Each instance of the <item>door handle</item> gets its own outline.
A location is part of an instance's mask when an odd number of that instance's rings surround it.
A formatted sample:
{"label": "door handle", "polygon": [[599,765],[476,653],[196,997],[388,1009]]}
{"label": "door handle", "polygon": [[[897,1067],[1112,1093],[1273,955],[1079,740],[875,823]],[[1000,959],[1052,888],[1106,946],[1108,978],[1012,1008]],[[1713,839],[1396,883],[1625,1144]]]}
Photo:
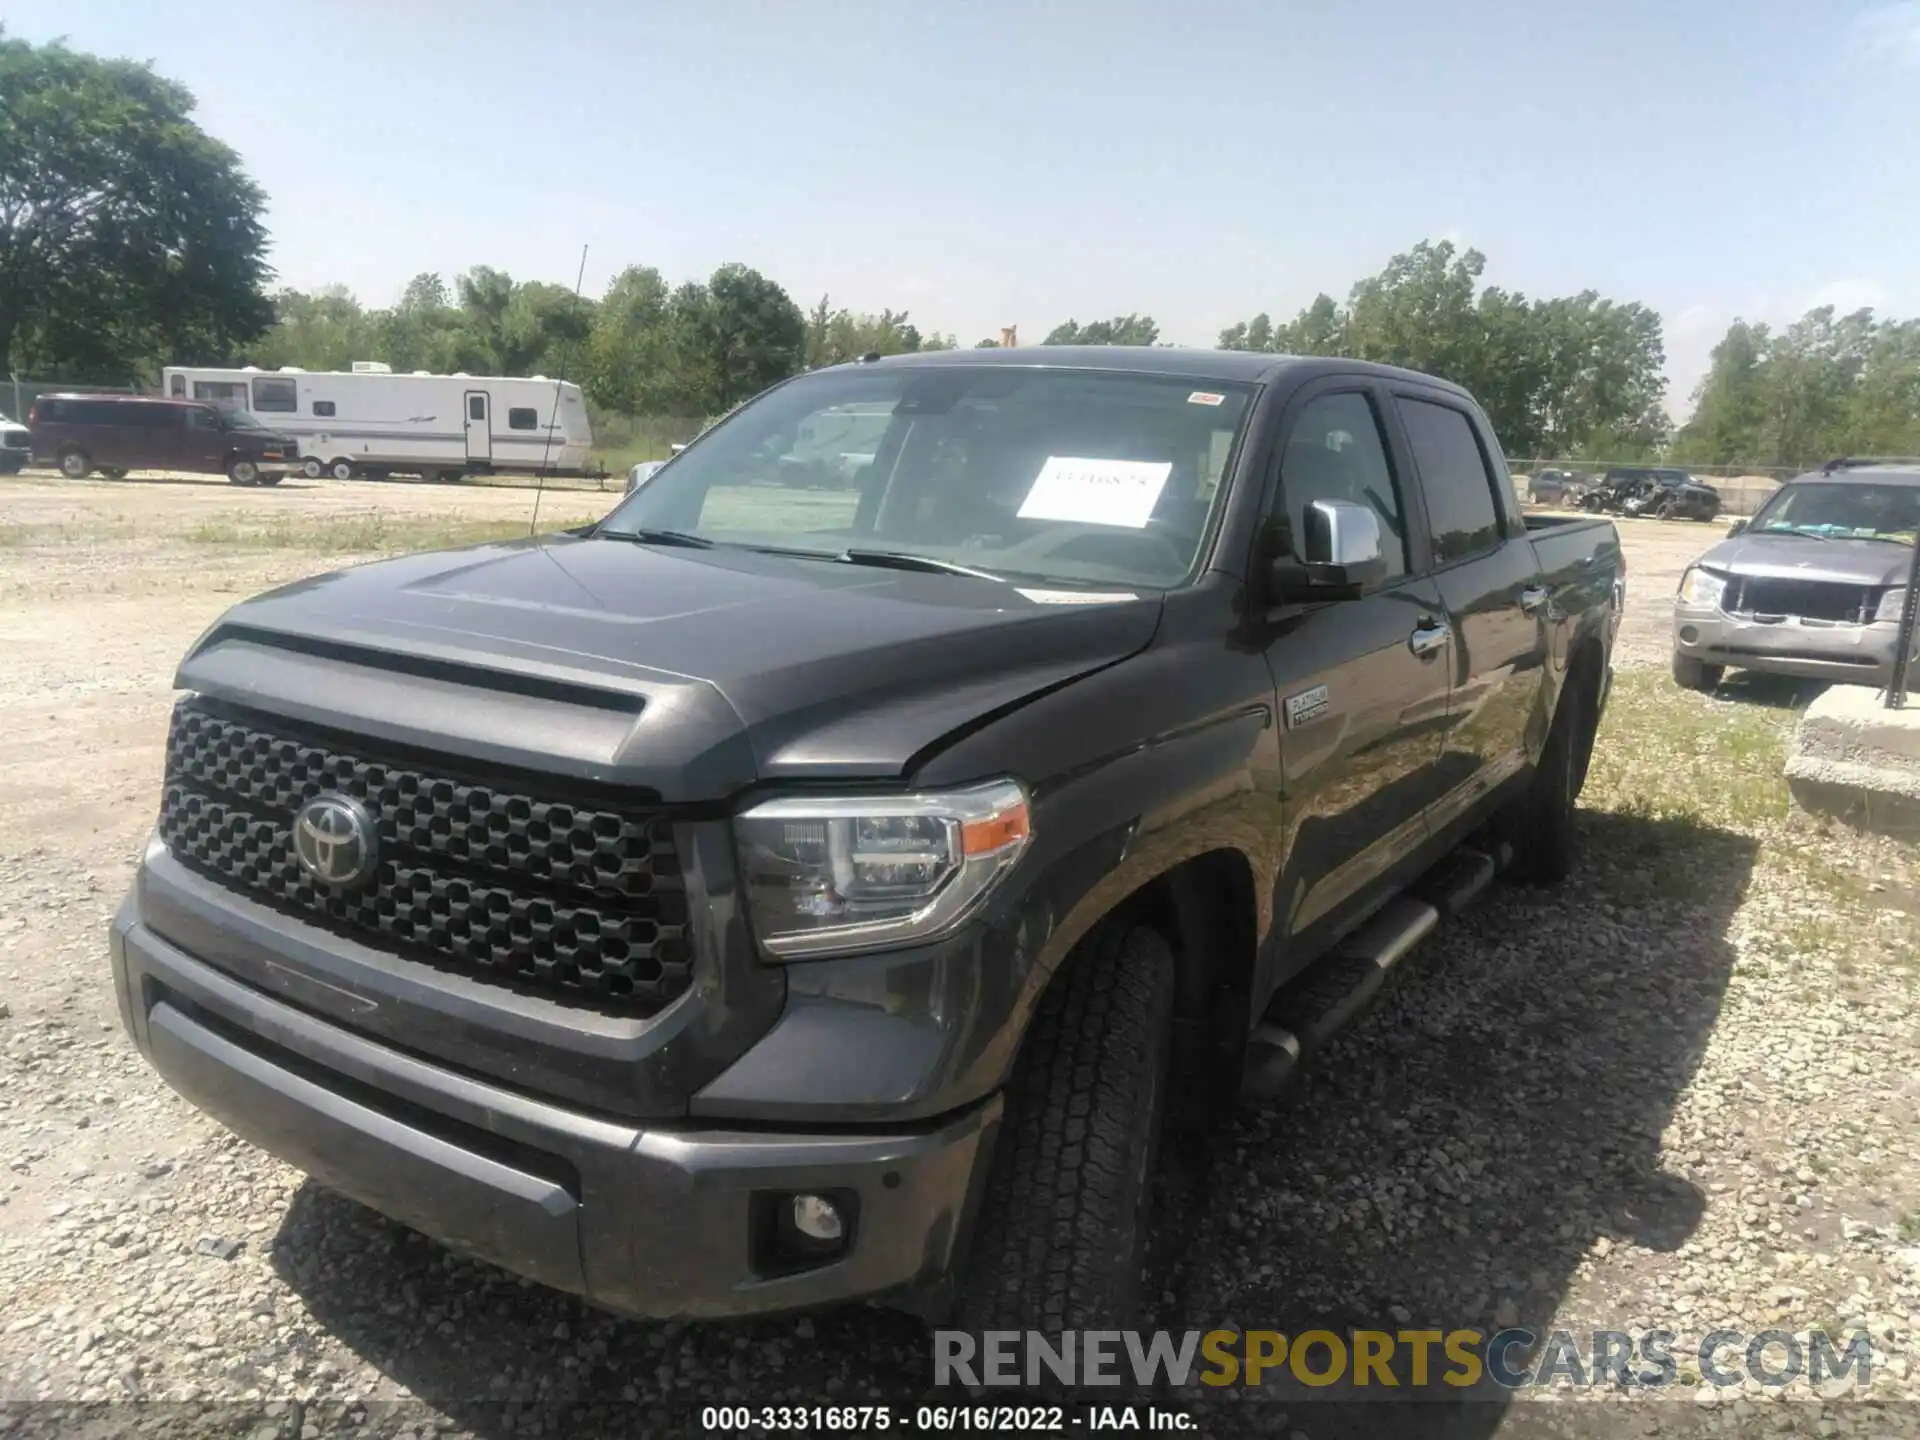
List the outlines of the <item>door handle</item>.
{"label": "door handle", "polygon": [[1545,606],[1549,598],[1549,591],[1544,587],[1535,586],[1524,589],[1519,596],[1519,605],[1523,612],[1531,614]]}
{"label": "door handle", "polygon": [[1418,656],[1426,657],[1442,649],[1451,639],[1451,629],[1443,623],[1423,622],[1409,637],[1408,645],[1411,652]]}

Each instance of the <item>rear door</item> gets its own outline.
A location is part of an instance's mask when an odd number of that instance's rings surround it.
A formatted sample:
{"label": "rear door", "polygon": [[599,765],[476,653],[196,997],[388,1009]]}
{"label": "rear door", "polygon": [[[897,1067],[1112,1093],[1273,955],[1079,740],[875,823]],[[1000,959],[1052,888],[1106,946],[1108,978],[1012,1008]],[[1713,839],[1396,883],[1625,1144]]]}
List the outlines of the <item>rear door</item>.
{"label": "rear door", "polygon": [[1547,592],[1504,464],[1484,416],[1454,394],[1395,386],[1393,404],[1403,440],[1422,493],[1436,581],[1451,631],[1451,688],[1440,763],[1440,797],[1430,816],[1436,834],[1482,819],[1490,798],[1526,772],[1540,708],[1547,655]]}
{"label": "rear door", "polygon": [[1434,799],[1448,691],[1448,631],[1440,594],[1428,574],[1429,558],[1409,475],[1395,465],[1382,416],[1390,398],[1368,378],[1315,381],[1290,402],[1270,490],[1262,553],[1300,555],[1295,542],[1309,501],[1336,498],[1370,506],[1378,517],[1389,576],[1357,599],[1279,606],[1264,618],[1265,651],[1276,688],[1281,725],[1283,864],[1274,903],[1285,945],[1276,980],[1310,960],[1359,919],[1389,886],[1402,882],[1427,845],[1426,811]]}
{"label": "rear door", "polygon": [[488,392],[473,389],[465,394],[465,421],[466,453],[469,461],[490,462],[492,457],[490,398]]}

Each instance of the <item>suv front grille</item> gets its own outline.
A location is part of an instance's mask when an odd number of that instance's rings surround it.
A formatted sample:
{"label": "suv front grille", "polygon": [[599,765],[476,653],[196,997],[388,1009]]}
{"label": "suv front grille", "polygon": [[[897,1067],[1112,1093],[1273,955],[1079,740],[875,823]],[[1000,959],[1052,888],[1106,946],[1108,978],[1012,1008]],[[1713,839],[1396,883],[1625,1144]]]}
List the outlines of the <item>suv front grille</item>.
{"label": "suv front grille", "polygon": [[[692,980],[685,897],[670,821],[662,813],[572,805],[526,793],[521,782],[488,784],[431,773],[411,761],[371,758],[366,740],[335,741],[271,717],[247,715],[194,697],[176,706],[169,735],[159,833],[176,858],[196,871],[282,911],[461,972],[593,1003],[596,1008],[651,1012],[683,994]],[[298,809],[323,792],[350,796],[367,810],[377,834],[377,867],[363,888],[340,890],[316,881],[296,861],[292,825]]]}
{"label": "suv front grille", "polygon": [[1863,623],[1871,618],[1878,599],[1877,592],[1859,585],[1820,581],[1747,578],[1739,582],[1737,594],[1730,599],[1727,608],[1744,613],[1787,616],[1838,622]]}

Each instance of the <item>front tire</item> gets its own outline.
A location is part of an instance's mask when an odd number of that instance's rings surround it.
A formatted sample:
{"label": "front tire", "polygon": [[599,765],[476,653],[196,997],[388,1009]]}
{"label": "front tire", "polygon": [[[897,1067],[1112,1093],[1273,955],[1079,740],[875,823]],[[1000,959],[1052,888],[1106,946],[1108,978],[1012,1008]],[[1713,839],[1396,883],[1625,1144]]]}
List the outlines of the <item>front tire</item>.
{"label": "front tire", "polygon": [[85,479],[93,469],[89,455],[76,447],[67,449],[60,454],[58,462],[61,474],[66,478],[72,480]]}
{"label": "front tire", "polygon": [[243,459],[232,461],[227,472],[230,482],[237,486],[248,487],[256,485],[260,478],[260,470],[255,462]]}
{"label": "front tire", "polygon": [[966,1330],[1123,1328],[1139,1324],[1156,1158],[1169,1077],[1175,973],[1172,950],[1158,932],[1108,921],[1083,940],[1041,998],[1006,1090],[1006,1105],[979,1211],[961,1268],[956,1325]]}
{"label": "front tire", "polygon": [[1725,667],[1706,663],[1676,652],[1672,658],[1672,674],[1677,685],[1685,690],[1701,693],[1711,692],[1720,682],[1724,675]]}

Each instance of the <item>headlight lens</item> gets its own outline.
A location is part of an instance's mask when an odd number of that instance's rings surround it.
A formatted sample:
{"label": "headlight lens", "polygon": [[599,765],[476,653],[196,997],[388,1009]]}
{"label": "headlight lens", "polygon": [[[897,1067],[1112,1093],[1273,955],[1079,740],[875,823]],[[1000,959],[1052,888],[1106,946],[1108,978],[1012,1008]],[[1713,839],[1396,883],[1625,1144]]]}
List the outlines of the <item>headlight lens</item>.
{"label": "headlight lens", "polygon": [[1874,617],[1875,621],[1899,621],[1905,603],[1907,591],[1905,586],[1891,588],[1884,593],[1876,609]]}
{"label": "headlight lens", "polygon": [[1025,788],[1010,779],[958,791],[900,796],[789,797],[763,802],[736,816],[735,828],[751,918],[761,946],[781,960],[845,953],[931,939],[951,930],[970,914],[1020,857],[1031,835]]}
{"label": "headlight lens", "polygon": [[1682,602],[1692,605],[1717,607],[1721,603],[1726,587],[1726,580],[1698,567],[1690,567],[1683,577],[1679,591],[1679,597]]}

